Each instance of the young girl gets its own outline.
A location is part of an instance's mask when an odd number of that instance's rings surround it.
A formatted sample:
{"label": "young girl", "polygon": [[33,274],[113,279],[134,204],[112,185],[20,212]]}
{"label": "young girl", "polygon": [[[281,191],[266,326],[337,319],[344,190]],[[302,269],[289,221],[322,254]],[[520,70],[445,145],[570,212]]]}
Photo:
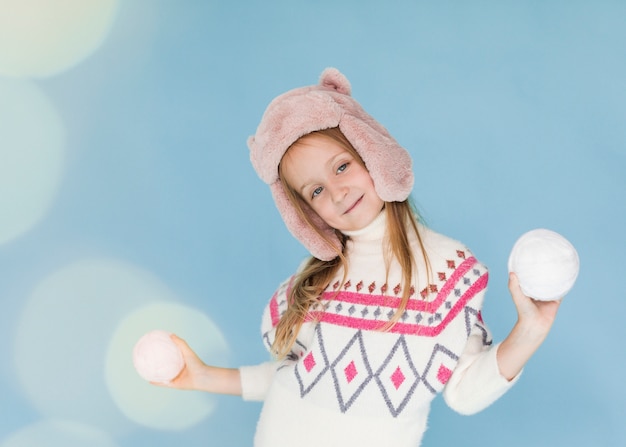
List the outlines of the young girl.
{"label": "young girl", "polygon": [[348,80],[334,68],[323,71],[319,85],[295,89],[276,98],[268,107],[256,132],[248,141],[255,170],[270,187],[277,206],[289,230],[313,255],[273,294],[262,319],[262,338],[275,358],[268,363],[236,369],[220,368],[204,364],[182,339],[172,336],[183,352],[186,366],[170,387],[240,395],[249,400],[265,400],[255,436],[255,446],[418,446],[424,433],[431,400],[441,391],[448,405],[462,414],[476,413],[494,402],[516,382],[525,363],[544,340],[555,318],[559,302],[540,302],[524,296],[513,273],[508,283],[518,314],[518,321],[504,341],[495,345],[480,314],[489,273],[465,246],[422,225],[407,199],[414,183],[409,154],[351,97]]}

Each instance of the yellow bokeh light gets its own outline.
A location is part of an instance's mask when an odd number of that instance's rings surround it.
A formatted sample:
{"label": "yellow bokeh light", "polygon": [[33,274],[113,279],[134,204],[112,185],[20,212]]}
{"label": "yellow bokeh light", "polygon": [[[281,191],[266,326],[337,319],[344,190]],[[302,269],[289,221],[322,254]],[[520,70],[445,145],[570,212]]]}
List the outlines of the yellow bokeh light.
{"label": "yellow bokeh light", "polygon": [[100,46],[107,35],[115,18],[118,7],[118,0],[0,0],[0,74],[16,77],[46,77],[57,74],[74,66],[91,54]]}
{"label": "yellow bokeh light", "polygon": [[24,395],[41,414],[49,418],[66,419],[97,427],[111,433],[124,433],[134,427],[119,410],[108,393],[104,377],[105,359],[109,342],[120,321],[127,315],[153,301],[175,301],[176,297],[157,277],[131,264],[115,260],[91,259],[78,261],[59,269],[42,280],[35,288],[25,305],[17,324],[14,345],[16,375]]}
{"label": "yellow bokeh light", "polygon": [[209,416],[215,409],[216,401],[212,395],[202,392],[181,391],[153,386],[141,379],[132,364],[132,348],[142,335],[154,329],[160,329],[177,334],[185,339],[205,362],[224,367],[229,353],[224,336],[209,317],[194,309],[176,303],[156,302],[135,311],[122,320],[110,342],[106,362],[106,379],[111,395],[122,412],[130,419],[142,425],[154,428],[172,430],[181,430],[194,425]]}

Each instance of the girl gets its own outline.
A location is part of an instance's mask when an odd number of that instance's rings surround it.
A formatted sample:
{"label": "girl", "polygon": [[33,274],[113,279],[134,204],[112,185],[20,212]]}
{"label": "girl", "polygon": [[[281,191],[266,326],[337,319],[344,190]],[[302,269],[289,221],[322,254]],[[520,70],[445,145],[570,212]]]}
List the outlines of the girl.
{"label": "girl", "polygon": [[244,399],[265,400],[255,436],[255,446],[418,446],[424,433],[431,400],[441,391],[448,405],[462,414],[476,413],[494,402],[516,382],[525,363],[544,340],[555,318],[559,302],[539,302],[523,295],[513,273],[508,285],[518,312],[518,321],[504,341],[495,345],[480,314],[489,273],[465,246],[422,225],[407,199],[414,183],[409,154],[351,97],[348,80],[334,68],[323,71],[319,85],[295,89],[276,98],[268,107],[257,130],[248,142],[254,169],[270,187],[277,206],[289,230],[313,255],[273,294],[262,319],[262,337],[275,359],[268,363],[236,369],[220,368],[204,364],[182,339],[172,336],[183,352],[186,366],[169,387],[242,395]]}

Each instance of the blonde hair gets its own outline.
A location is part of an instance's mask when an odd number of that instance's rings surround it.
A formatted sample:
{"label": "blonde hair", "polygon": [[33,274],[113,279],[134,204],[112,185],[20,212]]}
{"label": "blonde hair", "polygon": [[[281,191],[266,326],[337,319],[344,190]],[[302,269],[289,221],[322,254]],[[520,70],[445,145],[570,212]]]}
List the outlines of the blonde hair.
{"label": "blonde hair", "polygon": [[[312,256],[295,277],[289,293],[287,310],[281,317],[277,326],[275,340],[272,346],[273,354],[279,358],[286,357],[294,344],[298,333],[311,308],[318,304],[320,297],[340,267],[343,271],[342,284],[345,283],[348,270],[348,262],[343,253],[348,238],[336,229],[336,233],[341,243],[341,248],[335,247],[314,224],[304,210],[305,204],[304,199],[287,183],[280,163],[279,168],[279,177],[290,201],[304,221],[322,237],[328,244],[336,249],[338,255],[330,261],[322,261]],[[401,267],[402,275],[402,292],[400,305],[391,319],[380,330],[390,330],[401,317],[413,292],[412,283],[416,267],[414,256],[410,244],[409,231],[414,232],[419,243],[421,253],[425,261],[427,278],[430,278],[430,268],[426,251],[417,224],[419,215],[408,199],[401,202],[384,202],[387,221],[386,242],[387,246],[385,264],[388,273],[391,258],[395,258]],[[339,128],[330,128],[305,135],[291,145],[289,149],[300,144],[310,135],[317,135],[334,140],[353,156],[356,161],[365,167],[363,160]]]}

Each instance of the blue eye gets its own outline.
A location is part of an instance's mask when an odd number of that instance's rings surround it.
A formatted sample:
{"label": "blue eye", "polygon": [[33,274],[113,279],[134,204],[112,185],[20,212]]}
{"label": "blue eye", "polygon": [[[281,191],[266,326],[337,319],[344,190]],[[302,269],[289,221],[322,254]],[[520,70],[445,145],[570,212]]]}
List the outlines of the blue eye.
{"label": "blue eye", "polygon": [[348,163],[344,163],[340,165],[337,170],[338,173],[346,170],[348,166]]}
{"label": "blue eye", "polygon": [[314,189],[312,193],[312,198],[314,198],[322,192],[323,188],[322,187],[318,187]]}

